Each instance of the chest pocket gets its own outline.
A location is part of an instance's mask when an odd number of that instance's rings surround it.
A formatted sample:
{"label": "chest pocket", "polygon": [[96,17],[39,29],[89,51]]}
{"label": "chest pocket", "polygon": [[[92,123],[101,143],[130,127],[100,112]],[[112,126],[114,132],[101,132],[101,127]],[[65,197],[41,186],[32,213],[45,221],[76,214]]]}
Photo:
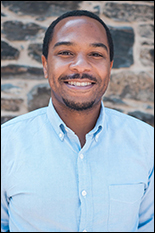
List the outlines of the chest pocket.
{"label": "chest pocket", "polygon": [[144,184],[140,183],[140,184],[119,185],[110,185],[109,188],[110,199],[109,212],[108,231],[111,232],[132,232],[135,228],[136,230],[136,226],[138,223],[138,217],[141,200],[142,197],[144,192]]}

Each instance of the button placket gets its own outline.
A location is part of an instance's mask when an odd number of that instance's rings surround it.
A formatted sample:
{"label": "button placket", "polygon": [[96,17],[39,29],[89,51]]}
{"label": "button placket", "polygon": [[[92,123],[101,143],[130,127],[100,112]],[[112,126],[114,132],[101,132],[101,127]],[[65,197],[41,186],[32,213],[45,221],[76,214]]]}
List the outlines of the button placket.
{"label": "button placket", "polygon": [[[79,188],[79,198],[81,202],[80,208],[81,208],[80,222],[79,227],[79,231],[84,232],[86,232],[91,229],[92,215],[92,208],[90,204],[91,200],[91,195],[92,195],[90,191],[91,191],[91,177],[89,163],[89,158],[87,152],[92,142],[92,135],[90,135],[89,138],[87,136],[87,142],[85,146],[79,151],[78,158],[78,162]],[[87,229],[88,225],[90,227]]]}
{"label": "button placket", "polygon": [[84,157],[84,156],[85,155],[81,154],[79,156],[82,161]]}
{"label": "button placket", "polygon": [[63,132],[59,132],[59,137],[61,141],[64,139],[64,135]]}
{"label": "button placket", "polygon": [[82,192],[82,196],[85,197],[86,197],[87,193],[86,190],[83,190]]}

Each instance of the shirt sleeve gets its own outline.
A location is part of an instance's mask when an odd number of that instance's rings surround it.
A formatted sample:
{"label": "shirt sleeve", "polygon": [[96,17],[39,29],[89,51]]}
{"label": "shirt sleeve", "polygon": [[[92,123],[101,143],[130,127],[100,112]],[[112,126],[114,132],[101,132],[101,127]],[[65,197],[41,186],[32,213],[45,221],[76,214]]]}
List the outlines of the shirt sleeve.
{"label": "shirt sleeve", "polygon": [[139,223],[138,232],[154,232],[154,169],[153,169],[149,177],[148,186],[144,195],[143,199],[141,203],[139,215]]}
{"label": "shirt sleeve", "polygon": [[5,164],[7,163],[5,159],[6,156],[4,156],[5,154],[5,148],[4,150],[7,141],[7,137],[5,133],[3,133],[3,138],[2,135],[3,129],[1,129],[1,232],[9,232],[9,215],[8,210],[9,204],[9,200],[7,196],[6,187],[6,173],[7,173]]}
{"label": "shirt sleeve", "polygon": [[8,208],[9,202],[7,200],[6,194],[3,189],[3,186],[1,189],[1,232],[9,232],[9,221]]}

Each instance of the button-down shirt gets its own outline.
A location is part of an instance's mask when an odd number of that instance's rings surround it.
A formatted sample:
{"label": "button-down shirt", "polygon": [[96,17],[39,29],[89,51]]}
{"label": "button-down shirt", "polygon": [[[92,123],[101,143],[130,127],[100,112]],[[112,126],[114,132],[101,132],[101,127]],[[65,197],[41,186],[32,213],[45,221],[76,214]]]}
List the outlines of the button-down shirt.
{"label": "button-down shirt", "polygon": [[49,106],[23,115],[15,118],[2,125],[2,170],[1,174],[2,190],[2,231],[21,232],[114,232],[134,232],[138,231],[153,232],[153,148],[153,127],[135,118],[111,109],[106,108],[102,105],[99,117],[95,126],[86,136],[86,144],[81,148],[79,139],[75,133],[69,128],[65,124],[58,115],[54,108],[50,99]]}

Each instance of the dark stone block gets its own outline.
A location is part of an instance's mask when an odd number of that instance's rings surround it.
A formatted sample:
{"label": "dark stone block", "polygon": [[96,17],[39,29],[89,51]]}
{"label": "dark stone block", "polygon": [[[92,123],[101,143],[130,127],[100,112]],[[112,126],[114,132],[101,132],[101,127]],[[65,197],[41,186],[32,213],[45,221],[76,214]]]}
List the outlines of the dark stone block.
{"label": "dark stone block", "polygon": [[146,47],[142,47],[140,53],[140,60],[143,65],[148,66],[154,66],[154,49],[152,48]]}
{"label": "dark stone block", "polygon": [[110,107],[108,107],[119,112],[123,113],[125,112],[121,109],[113,107],[114,108]]}
{"label": "dark stone block", "polygon": [[17,116],[1,116],[1,124],[2,124],[16,117]]}
{"label": "dark stone block", "polygon": [[93,13],[99,16],[100,18],[100,15],[101,9],[99,5],[97,5],[93,7]]}
{"label": "dark stone block", "polygon": [[20,106],[23,102],[23,99],[9,99],[1,98],[1,109],[7,111],[18,111],[20,110]]}
{"label": "dark stone block", "polygon": [[42,44],[30,44],[28,48],[28,55],[30,56],[37,61],[41,63],[42,63],[41,57],[42,53]]}
{"label": "dark stone block", "polygon": [[6,17],[6,14],[5,14],[1,12],[1,17]]}
{"label": "dark stone block", "polygon": [[27,79],[38,79],[36,80],[44,79],[43,69],[42,68],[26,66],[16,65],[10,64],[12,65],[9,65],[1,67],[1,75],[2,79],[10,79],[14,78]]}
{"label": "dark stone block", "polygon": [[2,33],[5,34],[6,38],[12,41],[17,40],[31,40],[35,39],[38,33],[40,33],[45,32],[46,28],[41,27],[38,25],[34,23],[30,23],[24,24],[22,22],[16,21],[7,21],[3,23],[3,26]]}
{"label": "dark stone block", "polygon": [[154,61],[154,49],[150,49],[149,54],[150,52],[151,60],[153,63]]}
{"label": "dark stone block", "polygon": [[109,97],[104,96],[103,99],[104,102],[110,102],[114,104],[122,105],[126,105],[126,103],[122,100],[118,98],[114,97],[110,96],[112,97],[109,96]]}
{"label": "dark stone block", "polygon": [[70,10],[75,10],[79,8],[79,3],[83,2],[81,1],[2,1],[2,3],[4,7],[8,7],[9,9],[10,10],[16,13],[24,15],[29,15],[43,17],[53,16],[57,16]]}
{"label": "dark stone block", "polygon": [[34,86],[32,90],[29,92],[27,96],[28,96],[28,110],[30,111],[43,107],[48,106],[49,101],[51,94],[51,89],[49,85],[50,84],[40,84],[35,86]]}
{"label": "dark stone block", "polygon": [[152,114],[146,113],[139,111],[135,111],[133,112],[128,112],[128,115],[132,116],[145,122],[153,126],[154,126],[154,116]]}
{"label": "dark stone block", "polygon": [[3,66],[1,67],[1,71],[2,79],[5,75],[6,76],[17,74],[22,74],[26,72],[28,72],[28,68],[27,66],[23,66],[10,64],[11,65]]}
{"label": "dark stone block", "polygon": [[110,30],[113,38],[114,46],[114,61],[113,68],[130,67],[133,63],[133,51],[134,37],[134,33],[133,28],[129,27],[110,27]]}
{"label": "dark stone block", "polygon": [[103,14],[110,18],[111,18],[117,21],[124,21],[128,22],[135,21],[146,21],[153,20],[154,18],[154,6],[149,5],[137,4],[120,3],[116,2],[107,2],[104,7],[103,10]]}
{"label": "dark stone block", "polygon": [[15,48],[11,46],[7,43],[3,41],[1,41],[1,59],[3,60],[7,60],[18,59],[19,55],[19,53],[18,49]]}
{"label": "dark stone block", "polygon": [[124,98],[128,99],[139,100],[143,102],[149,101],[154,102],[154,93],[153,76],[146,72],[135,73],[130,71],[121,71],[123,72],[116,73],[111,75],[111,79],[109,84],[110,84],[108,88],[108,96],[111,96],[122,99]]}

